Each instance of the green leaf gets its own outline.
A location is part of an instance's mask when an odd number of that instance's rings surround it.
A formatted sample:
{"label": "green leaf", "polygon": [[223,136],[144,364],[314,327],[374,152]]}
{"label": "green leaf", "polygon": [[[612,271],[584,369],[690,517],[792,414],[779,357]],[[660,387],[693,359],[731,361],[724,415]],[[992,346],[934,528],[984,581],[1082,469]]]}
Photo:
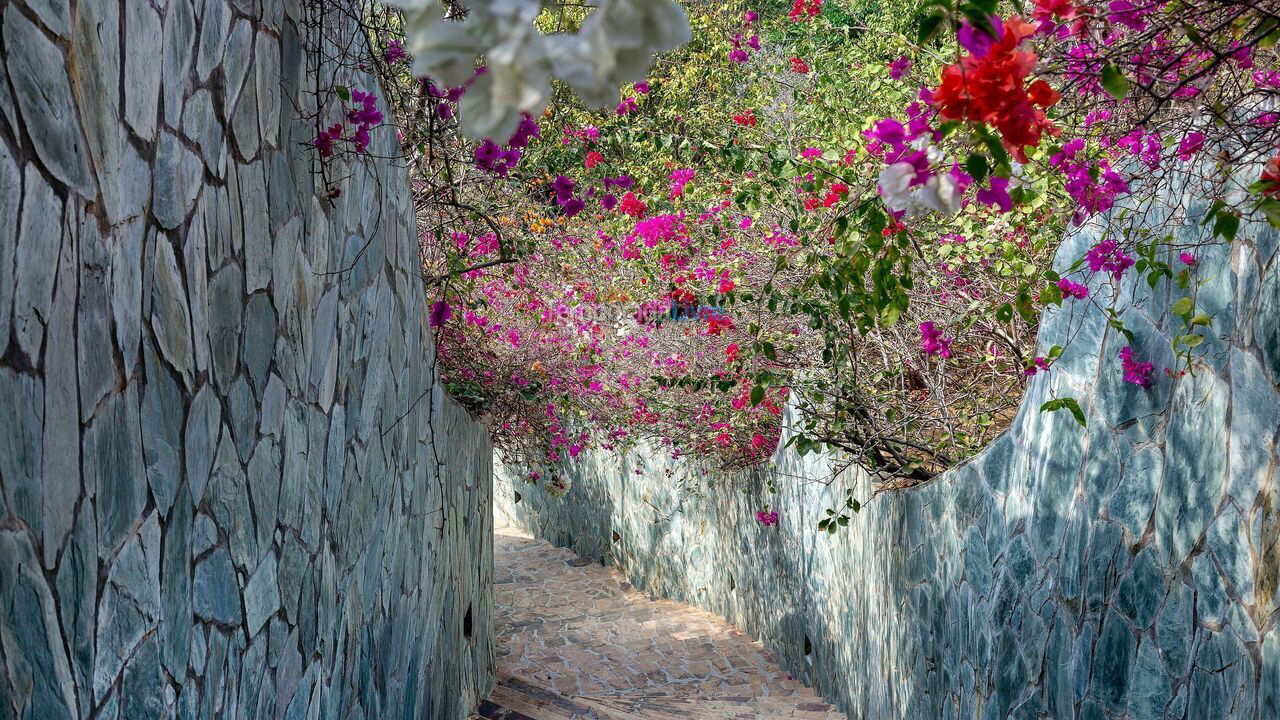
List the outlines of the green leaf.
{"label": "green leaf", "polygon": [[334,86],[334,93],[344,102],[350,102],[350,90],[344,85],[339,84]]}
{"label": "green leaf", "polygon": [[761,385],[755,385],[752,389],[750,395],[750,400],[753,406],[758,405],[763,401],[765,394],[765,388]]}
{"label": "green leaf", "polygon": [[1061,290],[1057,285],[1051,284],[1040,290],[1039,296],[1041,303],[1047,306],[1051,304],[1060,305],[1063,298]]}
{"label": "green leaf", "polygon": [[1129,82],[1118,68],[1113,64],[1108,63],[1102,70],[1101,75],[1101,81],[1103,86],[1107,93],[1117,100],[1121,100],[1125,98],[1129,89]]}
{"label": "green leaf", "polygon": [[1068,397],[1054,399],[1044,403],[1040,408],[1041,412],[1054,412],[1063,409],[1068,409],[1075,420],[1083,427],[1087,427],[1085,415],[1074,398]]}
{"label": "green leaf", "polygon": [[1191,333],[1178,336],[1177,341],[1189,349],[1193,349],[1202,343],[1204,339],[1202,335]]}
{"label": "green leaf", "polygon": [[1188,318],[1194,313],[1194,302],[1188,297],[1182,297],[1173,304],[1170,311],[1175,315],[1184,318]]}
{"label": "green leaf", "polygon": [[1235,213],[1225,210],[1217,212],[1214,228],[1214,235],[1221,236],[1229,242],[1234,240],[1238,232],[1240,224],[1240,218]]}
{"label": "green leaf", "polygon": [[984,155],[973,154],[968,157],[965,163],[965,171],[973,177],[975,183],[982,183],[988,175],[990,170],[987,159]]}
{"label": "green leaf", "polygon": [[921,19],[920,26],[917,35],[917,44],[922,45],[927,45],[938,35],[941,29],[944,18],[943,14],[939,12],[935,13]]}
{"label": "green leaf", "polygon": [[769,360],[773,361],[777,360],[776,350],[773,344],[766,341],[761,344],[761,348],[763,353]]}

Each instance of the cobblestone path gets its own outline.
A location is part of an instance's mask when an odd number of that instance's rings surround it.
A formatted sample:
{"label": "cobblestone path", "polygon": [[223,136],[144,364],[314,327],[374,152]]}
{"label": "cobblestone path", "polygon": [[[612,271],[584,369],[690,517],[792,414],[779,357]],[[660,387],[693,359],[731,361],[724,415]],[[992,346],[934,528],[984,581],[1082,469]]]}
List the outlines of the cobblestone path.
{"label": "cobblestone path", "polygon": [[668,600],[652,598],[632,588],[618,571],[508,528],[499,528],[495,537],[495,627],[498,687],[473,717],[491,720],[556,720],[576,718],[599,720],[637,720],[789,718],[844,720],[844,716],[778,667],[768,652],[731,625],[707,612]]}

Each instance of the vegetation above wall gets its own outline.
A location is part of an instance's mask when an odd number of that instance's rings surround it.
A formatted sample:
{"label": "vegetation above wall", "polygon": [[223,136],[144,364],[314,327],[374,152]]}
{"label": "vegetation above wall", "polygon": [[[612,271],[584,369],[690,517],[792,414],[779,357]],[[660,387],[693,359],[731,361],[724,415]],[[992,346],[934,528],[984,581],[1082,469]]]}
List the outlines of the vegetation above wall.
{"label": "vegetation above wall", "polygon": [[[364,22],[379,56],[353,60],[382,70],[390,104],[385,117],[368,94],[336,85],[317,119],[316,154],[331,168],[360,158],[370,132],[398,132],[416,184],[423,262],[443,372],[452,394],[486,419],[498,446],[554,491],[566,489],[561,467],[587,448],[623,449],[642,437],[733,469],[768,461],[779,442],[784,405],[797,410],[790,442],[797,452],[830,451],[892,483],[923,481],[975,454],[1011,421],[1029,376],[1049,372],[1071,338],[1046,338],[1037,355],[1037,320],[1047,305],[1081,304],[1108,311],[1109,287],[1131,272],[1173,287],[1177,366],[1155,367],[1153,348],[1121,347],[1107,369],[1142,389],[1197,367],[1196,350],[1214,319],[1196,307],[1197,260],[1204,244],[1232,242],[1243,218],[1259,215],[1280,223],[1280,157],[1253,171],[1277,146],[1280,14],[1246,2],[932,0],[684,2],[684,14],[658,1],[615,0],[596,9],[577,4],[494,3],[528,17],[505,26],[461,3],[425,3],[405,20],[394,7],[352,0],[341,5]],[[1163,233],[1146,200],[1174,180],[1211,201],[1200,239]],[[1063,232],[1103,217],[1098,242],[1063,273],[1050,265]],[[628,76],[614,104],[600,110],[600,86],[625,54]],[[1042,407],[1086,420],[1075,398],[1058,396]],[[675,45],[638,78],[636,58]],[[599,51],[600,37],[628,38],[635,41]],[[476,141],[476,127],[503,131]]]}

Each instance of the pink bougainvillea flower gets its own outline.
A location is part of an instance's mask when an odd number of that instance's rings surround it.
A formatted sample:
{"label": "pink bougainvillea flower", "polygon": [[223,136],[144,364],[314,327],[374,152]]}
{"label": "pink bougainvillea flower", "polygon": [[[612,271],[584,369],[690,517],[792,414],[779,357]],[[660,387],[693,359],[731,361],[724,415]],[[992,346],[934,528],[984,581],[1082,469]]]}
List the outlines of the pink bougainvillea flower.
{"label": "pink bougainvillea flower", "polygon": [[891,62],[889,66],[890,70],[890,77],[895,80],[899,80],[908,72],[912,65],[911,59],[904,55]]}
{"label": "pink bougainvillea flower", "polygon": [[1121,250],[1115,240],[1108,239],[1095,244],[1086,254],[1086,260],[1092,272],[1107,271],[1116,279],[1120,278],[1127,269],[1135,264],[1133,258]]}
{"label": "pink bougainvillea flower", "polygon": [[634,85],[636,92],[643,95],[649,93],[651,89],[648,82],[642,81]]}
{"label": "pink bougainvillea flower", "polygon": [[1052,363],[1044,357],[1038,356],[1034,358],[1032,363],[1025,368],[1023,374],[1028,377],[1036,375],[1040,371],[1048,372]]}
{"label": "pink bougainvillea flower", "polygon": [[922,337],[921,344],[921,350],[924,354],[935,355],[945,359],[952,357],[951,346],[953,339],[942,337],[941,331],[936,328],[934,323],[926,321],[920,325],[920,329]]}
{"label": "pink bougainvillea flower", "polygon": [[1205,143],[1206,137],[1203,133],[1193,131],[1188,133],[1184,137],[1179,144],[1177,152],[1178,158],[1184,162],[1188,161],[1202,150]]}
{"label": "pink bougainvillea flower", "polygon": [[429,325],[432,327],[441,327],[452,315],[452,307],[446,302],[441,300],[436,302],[431,306],[429,314]]}
{"label": "pink bougainvillea flower", "polygon": [[1006,214],[1012,210],[1012,200],[1008,192],[1009,178],[994,176],[989,179],[988,187],[977,191],[975,197],[977,201],[990,206],[997,207]]}
{"label": "pink bougainvillea flower", "polygon": [[1122,361],[1125,382],[1137,385],[1145,389],[1151,387],[1153,380],[1152,374],[1154,369],[1152,363],[1139,361],[1137,360],[1131,347],[1127,346],[1120,350],[1119,355]]}
{"label": "pink bougainvillea flower", "polygon": [[1189,252],[1184,251],[1179,253],[1179,259],[1181,263],[1189,267],[1195,267],[1199,261],[1195,255]]}
{"label": "pink bougainvillea flower", "polygon": [[766,527],[776,526],[779,521],[779,517],[777,511],[756,511],[756,517],[760,524]]}
{"label": "pink bougainvillea flower", "polygon": [[342,139],[343,126],[340,124],[336,124],[331,127],[320,131],[313,143],[322,159],[330,157],[334,154],[334,142]]}
{"label": "pink bougainvillea flower", "polygon": [[1081,284],[1076,283],[1066,278],[1062,278],[1057,282],[1057,287],[1061,290],[1063,297],[1079,299],[1084,299],[1088,297],[1088,290],[1086,286]]}
{"label": "pink bougainvillea flower", "polygon": [[801,157],[805,159],[812,159],[821,157],[823,153],[821,149],[814,147],[808,147],[801,151]]}
{"label": "pink bougainvillea flower", "polygon": [[402,40],[397,38],[390,41],[384,53],[384,61],[389,65],[394,65],[408,58],[408,52],[404,49]]}

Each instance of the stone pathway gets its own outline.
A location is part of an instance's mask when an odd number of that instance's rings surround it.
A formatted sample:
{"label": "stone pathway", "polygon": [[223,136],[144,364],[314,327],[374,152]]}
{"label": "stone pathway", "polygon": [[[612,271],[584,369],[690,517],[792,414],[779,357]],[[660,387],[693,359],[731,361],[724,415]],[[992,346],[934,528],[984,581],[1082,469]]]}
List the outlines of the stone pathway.
{"label": "stone pathway", "polygon": [[494,541],[497,687],[472,718],[491,720],[557,720],[577,718],[596,720],[639,720],[789,718],[844,720],[844,716],[777,666],[769,653],[734,627],[710,613],[669,600],[652,598],[632,588],[619,572],[510,528],[498,528]]}

